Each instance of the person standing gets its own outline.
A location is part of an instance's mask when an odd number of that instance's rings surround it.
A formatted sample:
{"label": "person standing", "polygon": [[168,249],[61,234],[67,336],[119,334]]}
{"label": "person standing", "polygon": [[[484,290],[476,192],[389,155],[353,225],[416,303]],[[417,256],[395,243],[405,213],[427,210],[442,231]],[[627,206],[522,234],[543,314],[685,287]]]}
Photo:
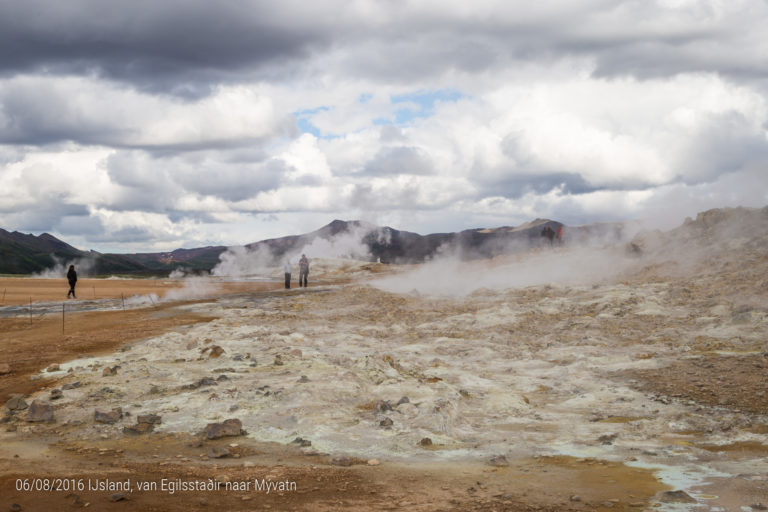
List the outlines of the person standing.
{"label": "person standing", "polygon": [[76,299],[75,291],[75,287],[77,282],[77,274],[74,265],[70,265],[67,275],[67,278],[70,288],[67,295],[67,299],[71,297]]}
{"label": "person standing", "polygon": [[309,271],[309,261],[306,256],[302,254],[299,264],[300,272],[299,277],[300,287],[307,287],[307,279]]}
{"label": "person standing", "polygon": [[291,264],[289,259],[286,259],[284,265],[285,287],[285,289],[290,289],[291,273],[292,269]]}

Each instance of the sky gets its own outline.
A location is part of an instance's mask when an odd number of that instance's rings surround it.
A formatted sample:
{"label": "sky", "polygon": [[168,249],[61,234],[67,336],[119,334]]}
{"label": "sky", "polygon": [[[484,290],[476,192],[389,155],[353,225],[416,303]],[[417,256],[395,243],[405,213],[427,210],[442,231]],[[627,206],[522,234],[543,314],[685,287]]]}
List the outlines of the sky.
{"label": "sky", "polygon": [[573,0],[569,1],[295,0],[151,0],[0,0],[0,228],[38,234],[47,231],[82,249],[110,252],[163,251],[183,247],[242,244],[317,229],[334,219],[361,220],[424,234],[480,227],[512,226],[541,217],[572,224],[634,219],[667,229],[710,207],[768,205],[768,0]]}

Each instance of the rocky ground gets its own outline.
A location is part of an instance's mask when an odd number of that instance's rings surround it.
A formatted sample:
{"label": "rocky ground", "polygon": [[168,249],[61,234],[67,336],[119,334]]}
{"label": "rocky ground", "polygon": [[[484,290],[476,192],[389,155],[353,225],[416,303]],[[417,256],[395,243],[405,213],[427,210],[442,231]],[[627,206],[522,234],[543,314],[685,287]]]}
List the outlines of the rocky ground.
{"label": "rocky ground", "polygon": [[[736,214],[702,216],[672,233],[637,239],[624,257],[614,249],[586,254],[567,247],[512,260],[453,265],[449,276],[445,266],[400,269],[398,276],[359,266],[336,273],[355,282],[335,285],[332,278],[310,289],[239,294],[167,306],[148,323],[176,317],[188,320],[96,353],[75,354],[30,372],[36,387],[6,402],[0,457],[2,497],[26,510],[85,506],[154,510],[222,508],[233,510],[764,510],[768,505],[768,400],[765,387],[768,363],[768,253],[765,241],[729,229]],[[225,486],[216,490],[140,490],[139,482],[160,482],[165,478]],[[84,482],[85,489],[52,491],[24,490],[25,482],[42,477]],[[466,278],[483,288],[458,293],[462,286],[436,292],[430,284],[436,274],[457,284]],[[95,480],[130,481],[129,489],[87,489]],[[568,269],[567,274],[546,272],[531,276],[541,264]],[[284,488],[269,493],[253,489],[262,480]],[[492,281],[476,278],[477,272],[505,277]]]}

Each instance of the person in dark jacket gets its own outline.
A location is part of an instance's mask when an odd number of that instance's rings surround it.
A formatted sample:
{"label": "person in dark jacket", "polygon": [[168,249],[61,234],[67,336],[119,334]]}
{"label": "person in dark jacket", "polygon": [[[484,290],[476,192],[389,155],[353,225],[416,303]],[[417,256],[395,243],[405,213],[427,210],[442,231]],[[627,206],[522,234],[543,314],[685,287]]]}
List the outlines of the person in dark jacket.
{"label": "person in dark jacket", "polygon": [[303,253],[299,262],[299,269],[300,267],[299,277],[300,287],[307,287],[307,279],[309,271],[309,261]]}
{"label": "person in dark jacket", "polygon": [[75,290],[77,279],[77,274],[74,265],[70,265],[67,275],[67,279],[70,287],[70,289],[67,295],[67,299],[71,296],[76,299]]}

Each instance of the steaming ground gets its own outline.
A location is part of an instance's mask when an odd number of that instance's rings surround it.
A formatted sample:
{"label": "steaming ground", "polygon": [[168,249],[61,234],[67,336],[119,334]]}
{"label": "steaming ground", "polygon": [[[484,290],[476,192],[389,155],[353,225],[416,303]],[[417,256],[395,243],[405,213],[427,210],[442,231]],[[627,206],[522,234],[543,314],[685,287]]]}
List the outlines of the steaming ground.
{"label": "steaming ground", "polygon": [[[181,307],[184,311],[216,316],[217,320],[147,339],[113,355],[62,362],[60,371],[40,373],[54,385],[81,382],[56,402],[56,422],[77,426],[60,433],[64,439],[83,441],[120,436],[130,417],[112,426],[93,423],[93,410],[119,407],[133,415],[152,413],[162,416],[161,432],[198,433],[209,423],[238,417],[251,439],[288,445],[298,437],[312,442],[304,451],[396,462],[440,462],[517,460],[545,456],[566,456],[615,462],[654,470],[663,483],[692,497],[692,503],[672,503],[659,495],[655,508],[663,510],[762,510],[760,503],[768,505],[768,399],[765,387],[768,364],[767,254],[764,236],[729,236],[730,218],[701,218],[667,240],[638,239],[634,258],[621,249],[559,249],[481,263],[437,262],[381,277],[371,265],[324,262],[325,275],[355,277],[356,283],[265,294],[232,296]],[[43,429],[16,419],[19,436],[32,436]],[[118,366],[117,376],[102,376],[102,368]],[[214,345],[224,349],[219,357],[208,357]]]}

